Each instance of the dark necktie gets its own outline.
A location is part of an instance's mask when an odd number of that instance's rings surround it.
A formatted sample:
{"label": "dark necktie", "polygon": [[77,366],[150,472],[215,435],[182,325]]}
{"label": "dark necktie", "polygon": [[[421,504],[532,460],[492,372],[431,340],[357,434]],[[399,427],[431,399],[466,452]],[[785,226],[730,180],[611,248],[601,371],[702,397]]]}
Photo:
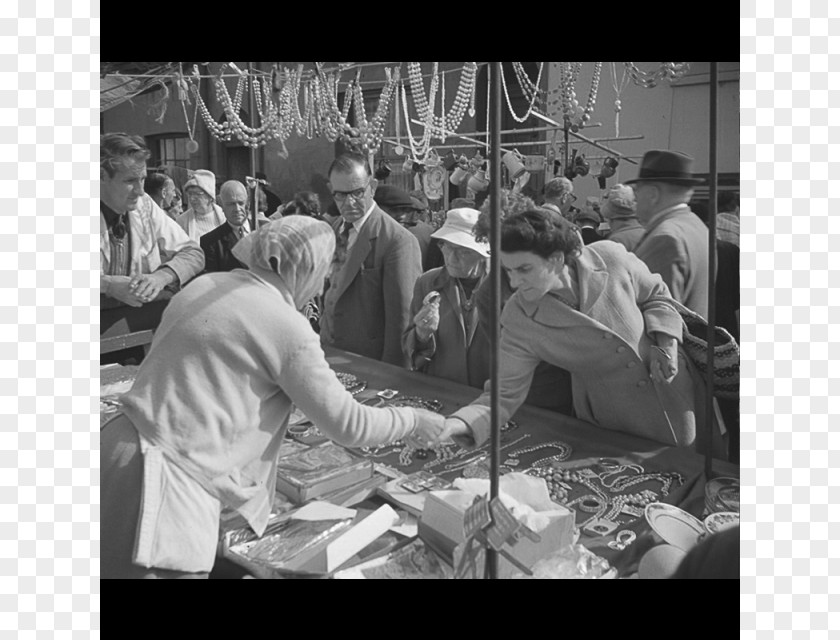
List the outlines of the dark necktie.
{"label": "dark necktie", "polygon": [[112,230],[113,234],[116,239],[121,239],[125,237],[126,233],[125,214],[120,214],[117,218]]}

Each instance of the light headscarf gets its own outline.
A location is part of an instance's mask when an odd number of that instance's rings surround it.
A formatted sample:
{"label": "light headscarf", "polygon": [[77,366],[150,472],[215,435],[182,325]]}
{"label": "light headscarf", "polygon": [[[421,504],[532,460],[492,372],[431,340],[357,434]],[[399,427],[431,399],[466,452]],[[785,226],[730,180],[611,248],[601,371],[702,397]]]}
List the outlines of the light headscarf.
{"label": "light headscarf", "polygon": [[233,255],[253,272],[276,285],[278,277],[282,287],[293,298],[296,308],[302,309],[310,299],[321,293],[335,250],[335,233],[328,223],[306,216],[289,216],[270,222],[241,240],[232,248]]}

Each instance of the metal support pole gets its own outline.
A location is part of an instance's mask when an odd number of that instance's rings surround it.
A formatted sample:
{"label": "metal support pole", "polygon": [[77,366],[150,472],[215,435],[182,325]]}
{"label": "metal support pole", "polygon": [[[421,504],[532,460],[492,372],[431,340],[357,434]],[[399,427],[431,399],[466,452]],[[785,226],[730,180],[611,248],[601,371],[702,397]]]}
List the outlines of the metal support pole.
{"label": "metal support pole", "polygon": [[[259,183],[255,183],[251,224],[251,231],[257,230],[257,223],[258,203],[260,186]],[[255,93],[252,86],[246,88],[249,92],[249,100],[251,116],[250,120],[253,128],[257,128],[257,114],[255,98]],[[257,164],[257,149],[253,147],[250,148],[251,168],[250,175],[256,178]],[[249,71],[248,76],[249,83],[253,84],[254,78],[253,63],[249,61],[248,66]]]}
{"label": "metal support pole", "polygon": [[[500,260],[501,246],[500,232],[501,142],[501,62],[490,63],[490,100],[489,104],[491,129],[489,166],[491,171],[490,198],[490,241],[491,249],[490,284],[491,288],[490,345],[491,415],[490,500],[497,498],[499,491],[500,441],[499,416],[499,364],[501,280]],[[487,576],[495,580],[498,576],[498,553],[491,549],[487,550]]]}
{"label": "metal support pole", "polygon": [[707,480],[711,479],[712,447],[714,424],[714,405],[713,400],[715,325],[716,317],[716,227],[718,178],[717,173],[717,128],[718,94],[718,62],[711,62],[710,85],[710,146],[709,169],[709,215],[708,228],[709,232],[708,263],[708,329],[707,340],[709,347],[707,354],[707,364],[706,425],[708,441],[705,460],[705,472]]}

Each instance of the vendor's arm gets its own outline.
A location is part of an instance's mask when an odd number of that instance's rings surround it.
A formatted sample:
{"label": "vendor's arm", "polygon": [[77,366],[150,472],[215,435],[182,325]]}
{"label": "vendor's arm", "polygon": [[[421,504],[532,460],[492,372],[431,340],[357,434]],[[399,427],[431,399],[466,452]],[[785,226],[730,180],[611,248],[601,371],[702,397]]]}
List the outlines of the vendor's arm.
{"label": "vendor's arm", "polygon": [[[500,401],[499,422],[503,424],[508,421],[524,402],[528,394],[535,369],[541,360],[529,348],[524,330],[515,322],[509,330],[507,322],[503,322],[500,346],[499,369],[499,397]],[[485,383],[484,393],[473,402],[453,413],[450,419],[457,419],[466,424],[469,430],[468,434],[454,422],[447,421],[447,429],[454,429],[453,439],[462,446],[468,448],[482,445],[490,436],[490,424],[491,380]],[[510,316],[511,308],[509,304],[503,314],[503,318]]]}
{"label": "vendor's arm", "polygon": [[282,367],[278,374],[278,384],[297,407],[323,432],[331,439],[342,445],[352,447],[381,445],[413,435],[416,429],[423,432],[423,437],[427,438],[437,430],[443,430],[443,416],[430,417],[431,412],[421,413],[405,407],[374,408],[359,403],[345,388],[327,362],[317,334],[313,333],[305,319],[301,316],[301,325],[291,330],[286,326],[285,341],[299,344],[294,352],[282,362]]}

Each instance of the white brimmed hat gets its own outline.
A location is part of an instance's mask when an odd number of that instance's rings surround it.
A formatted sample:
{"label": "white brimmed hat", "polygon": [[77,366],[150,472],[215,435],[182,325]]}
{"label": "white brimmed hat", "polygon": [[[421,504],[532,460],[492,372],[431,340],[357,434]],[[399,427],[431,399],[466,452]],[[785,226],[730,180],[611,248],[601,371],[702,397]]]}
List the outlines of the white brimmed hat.
{"label": "white brimmed hat", "polygon": [[479,212],[471,208],[457,208],[448,211],[443,226],[432,234],[432,238],[443,240],[471,249],[486,257],[490,257],[489,244],[477,242],[473,234],[473,229],[479,217]]}

